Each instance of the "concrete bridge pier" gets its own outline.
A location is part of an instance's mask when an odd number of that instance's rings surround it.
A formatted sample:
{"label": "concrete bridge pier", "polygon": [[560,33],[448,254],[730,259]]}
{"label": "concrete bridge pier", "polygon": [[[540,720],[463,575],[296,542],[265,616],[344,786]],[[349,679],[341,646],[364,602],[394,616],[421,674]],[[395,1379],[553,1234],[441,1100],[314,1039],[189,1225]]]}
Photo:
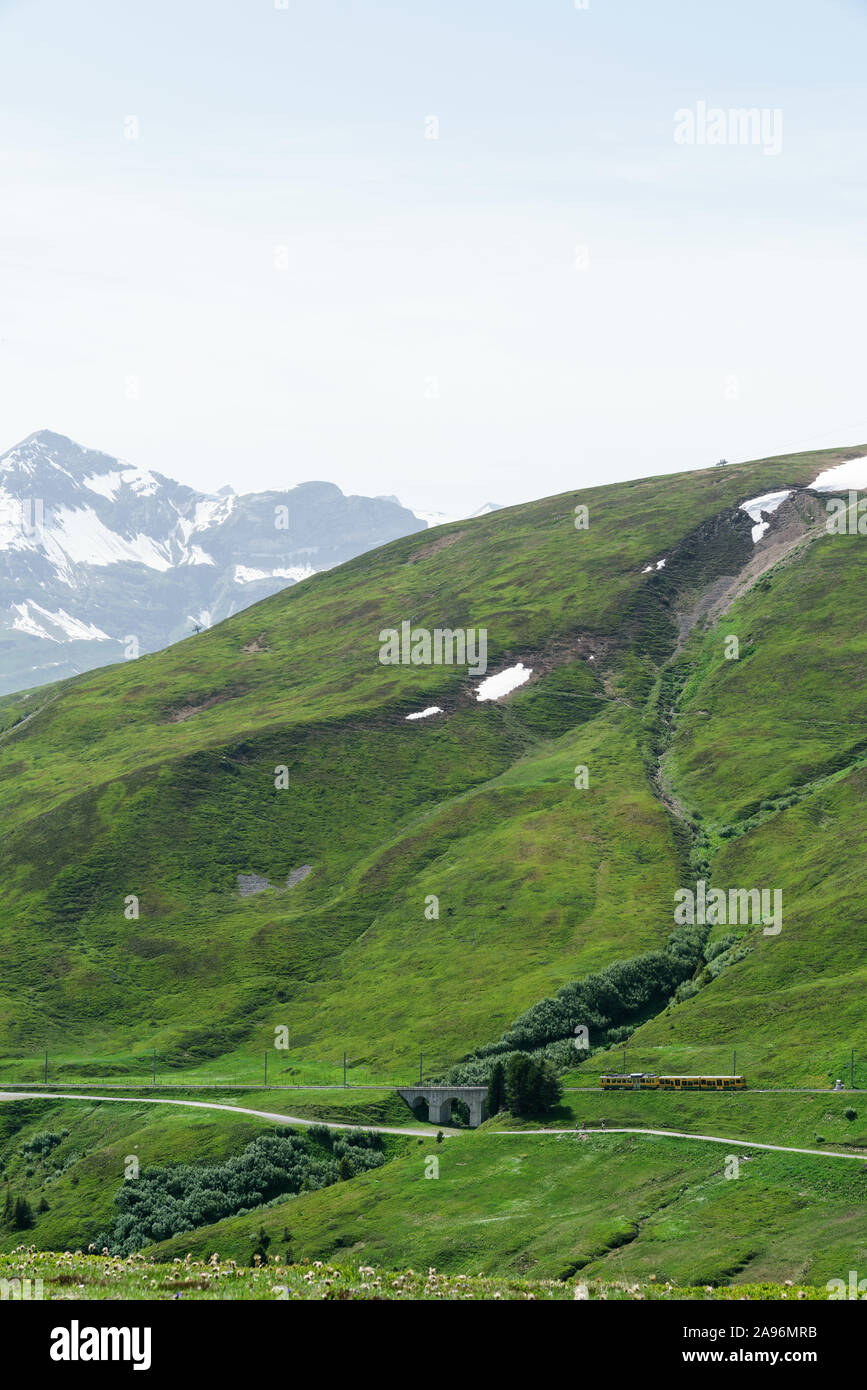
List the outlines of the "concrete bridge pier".
{"label": "concrete bridge pier", "polygon": [[439,1100],[433,1099],[428,1101],[429,1115],[429,1122],[433,1124],[451,1124],[451,1098]]}

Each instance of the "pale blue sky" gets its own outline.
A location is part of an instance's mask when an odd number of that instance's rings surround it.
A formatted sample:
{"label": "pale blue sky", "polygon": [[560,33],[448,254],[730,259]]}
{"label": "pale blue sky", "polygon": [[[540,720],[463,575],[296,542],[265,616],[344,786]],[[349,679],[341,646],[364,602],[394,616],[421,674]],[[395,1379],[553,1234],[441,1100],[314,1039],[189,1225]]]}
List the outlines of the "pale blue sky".
{"label": "pale blue sky", "polygon": [[[586,11],[569,0],[412,0],[387,4],[353,0],[147,0],[0,0],[0,449],[43,426],[202,487],[261,488],[326,477],[351,492],[396,493],[412,506],[455,511],[714,461],[867,439],[862,346],[865,301],[864,68],[867,6],[854,0],[738,0],[713,7],[690,0],[590,0]],[[782,148],[675,144],[675,111],[699,104],[781,111]],[[424,138],[429,116],[439,121],[438,140]]]}

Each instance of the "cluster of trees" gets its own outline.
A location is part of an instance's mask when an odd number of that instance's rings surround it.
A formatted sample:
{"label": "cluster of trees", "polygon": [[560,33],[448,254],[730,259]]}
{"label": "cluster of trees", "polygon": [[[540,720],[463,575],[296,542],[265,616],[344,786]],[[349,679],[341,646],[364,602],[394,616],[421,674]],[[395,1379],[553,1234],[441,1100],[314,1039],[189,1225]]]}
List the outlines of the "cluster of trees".
{"label": "cluster of trees", "polygon": [[[14,1196],[7,1182],[2,1213],[2,1224],[7,1230],[20,1231],[30,1229],[35,1223],[32,1209],[27,1198],[20,1194]],[[47,1202],[43,1209],[47,1209]]]}
{"label": "cluster of trees", "polygon": [[522,1053],[514,1053],[506,1065],[498,1059],[492,1067],[487,1096],[488,1113],[492,1115],[506,1109],[514,1115],[531,1115],[545,1113],[557,1105],[562,1097],[562,1085],[551,1062]]}
{"label": "cluster of trees", "polygon": [[480,1085],[490,1082],[495,1059],[508,1068],[517,1055],[561,1069],[575,1062],[574,1029],[578,1024],[588,1027],[592,1044],[604,1046],[624,1038],[643,1016],[666,1005],[681,983],[688,980],[702,960],[703,935],[702,927],[678,927],[670,937],[665,950],[650,952],[612,965],[596,973],[563,986],[556,995],[542,1000],[523,1013],[497,1041],[486,1045],[450,1069],[441,1080],[449,1084]]}
{"label": "cluster of trees", "polygon": [[321,1126],[313,1126],[305,1139],[285,1128],[253,1140],[240,1154],[215,1163],[153,1167],[125,1183],[114,1200],[118,1215],[111,1231],[96,1236],[97,1249],[107,1248],[114,1254],[129,1255],[146,1245],[234,1215],[243,1214],[297,1192],[322,1188],[382,1164],[381,1136],[354,1130],[338,1135]]}
{"label": "cluster of trees", "polygon": [[626,961],[618,962],[584,979],[564,985],[554,997],[542,1000],[520,1016],[498,1042],[479,1049],[479,1057],[513,1049],[530,1050],[571,1036],[576,1025],[583,1024],[598,1035],[631,1020],[655,1004],[664,1004],[679,983],[693,973],[701,955],[701,939],[686,928],[674,933],[665,951],[650,952]]}

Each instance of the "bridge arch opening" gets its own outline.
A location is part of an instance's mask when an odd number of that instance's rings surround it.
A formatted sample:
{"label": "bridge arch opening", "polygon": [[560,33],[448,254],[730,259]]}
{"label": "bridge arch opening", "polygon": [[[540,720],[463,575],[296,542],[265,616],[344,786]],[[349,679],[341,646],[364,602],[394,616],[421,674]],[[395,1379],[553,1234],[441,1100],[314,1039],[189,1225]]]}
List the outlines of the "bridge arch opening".
{"label": "bridge arch opening", "polygon": [[451,1099],[451,1108],[450,1123],[456,1127],[470,1127],[470,1110],[468,1104],[458,1098]]}

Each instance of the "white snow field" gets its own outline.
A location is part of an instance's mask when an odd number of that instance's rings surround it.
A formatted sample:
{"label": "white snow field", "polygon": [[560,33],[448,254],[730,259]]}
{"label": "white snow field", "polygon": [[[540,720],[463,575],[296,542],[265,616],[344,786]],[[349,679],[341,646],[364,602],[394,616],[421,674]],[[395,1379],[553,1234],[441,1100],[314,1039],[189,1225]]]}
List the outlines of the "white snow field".
{"label": "white snow field", "polygon": [[499,699],[527,681],[532,673],[532,668],[526,668],[520,662],[515,666],[507,669],[482,681],[476,690],[476,699],[480,701]]}
{"label": "white snow field", "polygon": [[822,472],[810,486],[812,490],[820,491],[855,490],[867,490],[867,456],[861,456]]}

